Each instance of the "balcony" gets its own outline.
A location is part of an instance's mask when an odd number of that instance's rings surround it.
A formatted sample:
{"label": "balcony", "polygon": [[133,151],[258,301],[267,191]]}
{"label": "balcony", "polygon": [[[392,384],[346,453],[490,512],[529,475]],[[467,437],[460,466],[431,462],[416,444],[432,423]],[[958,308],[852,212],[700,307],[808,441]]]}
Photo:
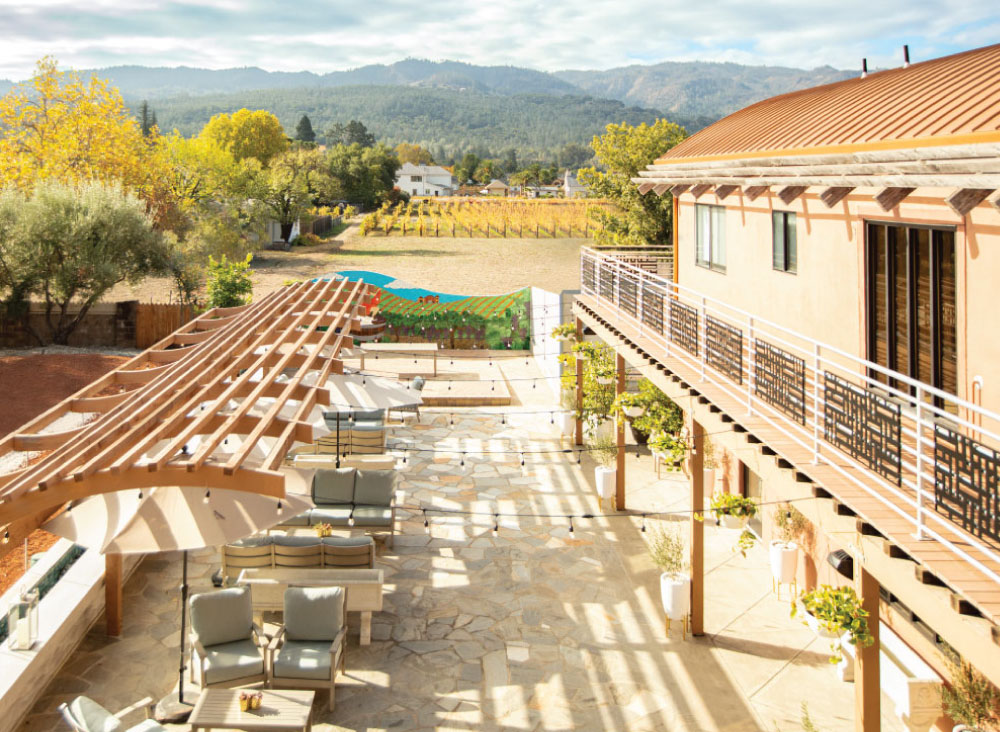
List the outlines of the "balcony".
{"label": "balcony", "polygon": [[587,322],[602,327],[640,370],[670,374],[771,450],[841,502],[895,546],[897,555],[913,559],[973,608],[994,623],[1000,621],[1000,452],[1000,415],[834,347],[805,336],[671,281],[632,252],[623,255],[586,249],[581,253],[581,292],[574,310]]}

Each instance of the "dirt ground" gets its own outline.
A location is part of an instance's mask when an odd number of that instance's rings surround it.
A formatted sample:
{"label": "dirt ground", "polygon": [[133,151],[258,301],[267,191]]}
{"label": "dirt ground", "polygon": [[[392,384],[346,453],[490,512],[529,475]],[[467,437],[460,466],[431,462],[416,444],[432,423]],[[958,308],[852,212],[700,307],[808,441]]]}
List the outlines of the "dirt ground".
{"label": "dirt ground", "polygon": [[[268,251],[258,254],[254,260],[255,283],[254,296],[259,298],[280,287],[288,280],[306,279],[341,270],[370,270],[400,278],[416,286],[451,294],[472,295],[497,295],[532,285],[554,291],[579,288],[579,250],[591,241],[587,239],[510,239],[359,236],[355,224],[337,237],[312,247],[298,247],[289,252]],[[107,301],[138,299],[144,302],[169,302],[176,298],[170,280],[149,278],[138,286],[120,285],[105,297]]]}
{"label": "dirt ground", "polygon": [[[12,355],[0,356],[0,390],[3,394],[3,408],[0,412],[0,435],[6,435],[126,360],[126,357],[85,352],[75,353]],[[22,544],[0,557],[0,595],[14,584],[25,572],[25,552]],[[58,538],[39,529],[28,537],[27,556],[46,551]]]}

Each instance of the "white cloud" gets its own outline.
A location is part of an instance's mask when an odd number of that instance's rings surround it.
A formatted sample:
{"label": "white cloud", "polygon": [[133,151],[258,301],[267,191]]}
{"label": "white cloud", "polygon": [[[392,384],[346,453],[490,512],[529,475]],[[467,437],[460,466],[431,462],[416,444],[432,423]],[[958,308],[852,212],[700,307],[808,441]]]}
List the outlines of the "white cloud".
{"label": "white cloud", "polygon": [[224,67],[254,65],[273,70],[329,71],[410,57],[459,60],[479,64],[510,64],[541,69],[602,68],[667,60],[714,60],[805,67],[824,65],[855,69],[866,56],[873,67],[899,65],[902,43],[909,43],[915,60],[991,43],[1000,35],[1000,14],[991,3],[962,0],[849,0],[823,4],[789,0],[721,0],[684,4],[626,0],[572,3],[525,0],[475,4],[457,0],[417,3],[406,0],[386,0],[372,5],[304,0],[294,3],[257,0],[153,0],[140,6],[107,0],[90,0],[84,5],[64,0],[0,0],[0,37],[4,38],[0,77],[25,78],[37,58],[51,53],[65,66],[84,68],[121,64]]}

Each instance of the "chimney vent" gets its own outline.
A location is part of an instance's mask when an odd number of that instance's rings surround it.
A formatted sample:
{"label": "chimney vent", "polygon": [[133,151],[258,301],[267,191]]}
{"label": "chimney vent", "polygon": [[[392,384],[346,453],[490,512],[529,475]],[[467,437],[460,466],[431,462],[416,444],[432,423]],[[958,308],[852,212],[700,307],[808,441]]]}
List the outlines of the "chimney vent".
{"label": "chimney vent", "polygon": [[908,68],[910,64],[910,60],[909,51],[908,45],[904,44],[903,47],[903,53],[904,61],[903,68]]}
{"label": "chimney vent", "polygon": [[863,58],[862,63],[862,68],[861,79],[866,78],[868,74],[867,58]]}

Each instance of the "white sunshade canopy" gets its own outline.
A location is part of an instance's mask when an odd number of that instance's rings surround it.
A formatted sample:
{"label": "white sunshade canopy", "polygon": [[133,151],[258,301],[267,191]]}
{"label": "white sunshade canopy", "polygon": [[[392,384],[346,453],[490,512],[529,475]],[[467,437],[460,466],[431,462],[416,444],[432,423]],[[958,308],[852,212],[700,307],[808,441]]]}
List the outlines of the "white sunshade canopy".
{"label": "white sunshade canopy", "polygon": [[355,374],[332,374],[327,379],[326,386],[330,391],[330,400],[329,411],[341,411],[353,409],[401,409],[421,406],[423,402],[419,391],[389,379]]}
{"label": "white sunshade canopy", "polygon": [[72,508],[47,522],[44,529],[83,546],[107,553],[127,554],[190,550],[230,543],[271,527],[312,507],[312,502],[306,495],[313,471],[284,469],[289,489],[278,512],[278,498],[243,491],[173,486],[126,490],[88,497]]}

